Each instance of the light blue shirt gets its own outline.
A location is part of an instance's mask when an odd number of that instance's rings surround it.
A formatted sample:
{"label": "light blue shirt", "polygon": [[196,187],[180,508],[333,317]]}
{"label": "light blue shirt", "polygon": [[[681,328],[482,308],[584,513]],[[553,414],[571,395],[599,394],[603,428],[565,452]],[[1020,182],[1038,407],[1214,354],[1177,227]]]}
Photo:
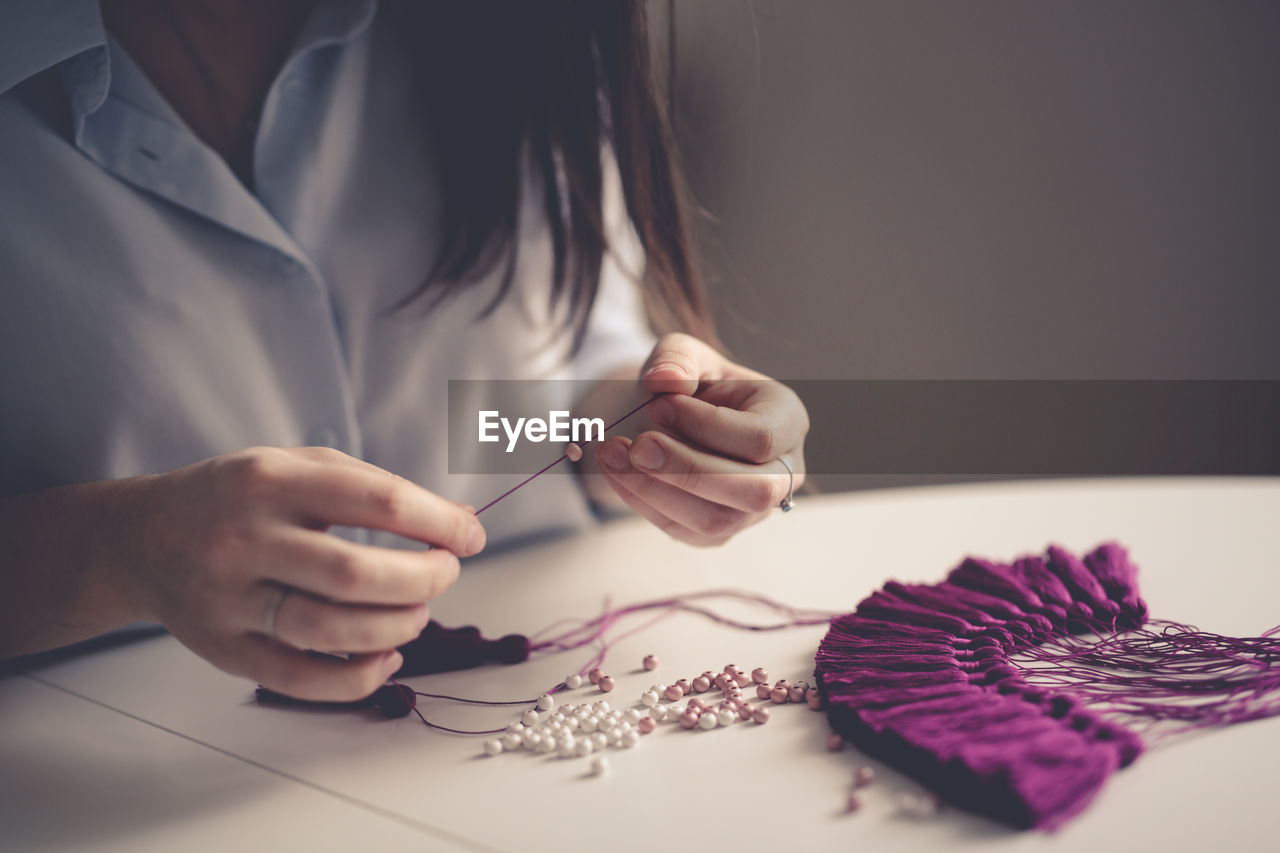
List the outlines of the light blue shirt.
{"label": "light blue shirt", "polygon": [[[435,309],[388,310],[424,279],[435,253],[439,205],[434,189],[431,133],[411,82],[408,41],[372,0],[320,0],[267,96],[255,143],[253,193],[246,189],[217,154],[192,134],[121,48],[105,34],[96,0],[4,0],[0,10],[0,494],[11,495],[53,486],[163,471],[253,445],[329,445],[368,460],[454,500],[480,506],[510,485],[511,477],[450,475],[445,440],[448,379],[596,378],[643,359],[653,343],[632,274],[639,258],[613,173],[605,202],[623,250],[608,259],[582,353],[567,359],[571,336],[550,304],[551,245],[536,186],[528,186],[521,212],[515,288],[492,316],[479,317],[498,286],[497,274]],[[590,509],[573,477],[547,477],[485,514],[491,542],[591,524]],[[33,108],[24,92],[42,82],[66,98],[52,111]]]}

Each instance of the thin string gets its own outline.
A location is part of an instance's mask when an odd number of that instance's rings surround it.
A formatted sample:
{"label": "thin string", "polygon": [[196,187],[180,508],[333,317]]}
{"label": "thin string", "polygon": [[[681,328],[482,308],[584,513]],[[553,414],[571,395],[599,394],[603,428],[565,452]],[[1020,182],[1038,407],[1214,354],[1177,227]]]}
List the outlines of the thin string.
{"label": "thin string", "polygon": [[[501,494],[477,510],[474,514],[477,516],[534,480],[552,469],[568,458],[567,453],[562,453],[562,455],[541,469]],[[654,394],[608,425],[602,431],[602,435],[608,432],[626,420],[634,415],[660,395]],[[582,442],[586,444],[590,442]]]}

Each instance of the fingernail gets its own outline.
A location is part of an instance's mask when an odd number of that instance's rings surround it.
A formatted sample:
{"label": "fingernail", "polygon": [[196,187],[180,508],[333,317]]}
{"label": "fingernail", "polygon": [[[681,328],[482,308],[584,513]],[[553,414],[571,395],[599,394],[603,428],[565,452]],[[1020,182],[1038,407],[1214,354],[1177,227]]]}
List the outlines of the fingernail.
{"label": "fingernail", "polygon": [[629,460],[638,467],[650,470],[659,469],[665,461],[666,455],[660,444],[652,438],[643,438],[633,444]]}
{"label": "fingernail", "polygon": [[671,362],[664,362],[656,364],[645,372],[644,377],[647,378],[653,376],[661,371],[671,371],[683,377],[686,373],[685,369],[681,365]]}
{"label": "fingernail", "polygon": [[629,464],[626,451],[619,442],[614,441],[604,444],[598,452],[598,458],[603,467],[616,472],[624,472]]}
{"label": "fingernail", "polygon": [[673,405],[664,396],[651,403],[648,409],[649,414],[653,422],[661,426],[669,426],[675,421],[675,413]]}
{"label": "fingernail", "polygon": [[466,555],[470,556],[477,553],[483,549],[486,543],[487,538],[484,528],[479,523],[475,523],[466,545]]}

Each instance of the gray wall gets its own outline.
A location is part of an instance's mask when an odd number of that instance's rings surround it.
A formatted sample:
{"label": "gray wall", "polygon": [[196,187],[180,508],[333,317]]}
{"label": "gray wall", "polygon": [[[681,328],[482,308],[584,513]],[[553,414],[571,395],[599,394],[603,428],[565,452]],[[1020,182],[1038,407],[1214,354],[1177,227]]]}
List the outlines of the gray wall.
{"label": "gray wall", "polygon": [[[775,376],[791,378],[1280,378],[1280,3],[1166,0],[843,2],[839,0],[677,0],[677,125],[695,191],[717,222],[705,227],[725,338],[737,355]],[[860,484],[837,477],[827,488]],[[659,29],[666,4],[654,4]]]}

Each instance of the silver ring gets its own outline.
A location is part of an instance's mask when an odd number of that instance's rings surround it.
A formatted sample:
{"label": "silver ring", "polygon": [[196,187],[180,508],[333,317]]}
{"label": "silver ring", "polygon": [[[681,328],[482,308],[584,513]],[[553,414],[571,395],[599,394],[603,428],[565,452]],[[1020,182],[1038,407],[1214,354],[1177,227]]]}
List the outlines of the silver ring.
{"label": "silver ring", "polygon": [[266,636],[274,638],[276,618],[281,605],[288,592],[285,587],[277,587],[268,601],[264,614],[262,631]]}
{"label": "silver ring", "polygon": [[783,457],[778,457],[778,461],[782,464],[787,471],[789,478],[788,490],[786,496],[779,502],[778,506],[784,513],[789,512],[795,507],[794,496],[794,474],[790,466]]}

